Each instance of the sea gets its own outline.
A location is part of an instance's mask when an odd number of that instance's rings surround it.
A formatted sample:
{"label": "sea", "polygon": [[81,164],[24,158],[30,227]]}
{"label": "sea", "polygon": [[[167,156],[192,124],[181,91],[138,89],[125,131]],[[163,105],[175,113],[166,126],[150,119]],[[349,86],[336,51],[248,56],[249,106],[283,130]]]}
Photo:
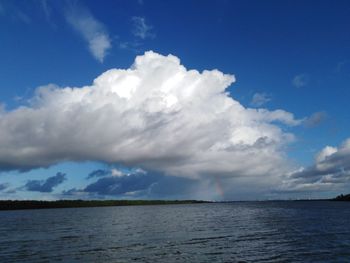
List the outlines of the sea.
{"label": "sea", "polygon": [[152,262],[335,262],[350,262],[350,202],[318,201],[274,201],[272,202],[244,202],[193,204],[82,208],[0,211],[0,262]]}

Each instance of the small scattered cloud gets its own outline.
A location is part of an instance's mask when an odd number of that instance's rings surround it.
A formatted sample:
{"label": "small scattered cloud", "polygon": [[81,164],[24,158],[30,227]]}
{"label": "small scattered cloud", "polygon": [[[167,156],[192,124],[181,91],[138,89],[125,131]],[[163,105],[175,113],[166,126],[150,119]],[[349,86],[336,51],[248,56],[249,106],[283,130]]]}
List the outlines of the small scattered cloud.
{"label": "small scattered cloud", "polygon": [[304,87],[308,85],[309,79],[307,75],[305,74],[298,74],[300,75],[297,75],[293,78],[292,82],[293,86],[297,87],[295,88],[300,88]]}
{"label": "small scattered cloud", "polygon": [[89,174],[95,177],[102,177],[95,182],[88,185],[83,189],[71,189],[67,191],[63,191],[63,195],[86,195],[115,196],[128,195],[132,194],[136,192],[144,191],[150,187],[154,182],[158,180],[158,176],[154,175],[149,175],[144,171],[140,169],[136,169],[131,173],[124,173],[117,169],[113,169],[109,171],[107,170],[96,170]]}
{"label": "small scattered cloud", "polygon": [[144,17],[135,16],[133,17],[132,18],[133,26],[133,30],[132,31],[135,37],[137,37],[143,40],[147,38],[154,38],[155,36],[155,34],[151,31],[153,30],[153,26],[149,25]]}
{"label": "small scattered cloud", "polygon": [[1,183],[0,186],[0,191],[2,191],[8,188],[9,186],[9,184],[7,183]]}
{"label": "small scattered cloud", "polygon": [[66,9],[65,15],[67,22],[88,42],[89,49],[92,54],[98,61],[102,63],[108,51],[112,46],[110,38],[108,33],[104,25],[93,16],[89,10],[85,7],[76,3],[74,4],[70,4]]}
{"label": "small scattered cloud", "polygon": [[113,176],[118,176],[116,177],[126,175],[125,173],[117,169],[113,168],[112,170],[111,168],[110,174]]}
{"label": "small scattered cloud", "polygon": [[146,171],[143,170],[139,168],[130,169],[124,168],[123,170],[115,168],[110,168],[112,169],[98,169],[91,172],[90,172],[86,178],[87,179],[103,177],[110,176],[119,177],[127,175],[136,174],[146,174]]}
{"label": "small scattered cloud", "polygon": [[112,172],[108,170],[98,169],[99,170],[95,170],[89,173],[87,177],[87,179],[90,179],[96,177],[103,177],[107,175],[110,175],[111,173]]}
{"label": "small scattered cloud", "polygon": [[259,107],[271,101],[271,97],[268,94],[264,93],[255,93],[253,96],[250,104],[255,107]]}
{"label": "small scattered cloud", "polygon": [[304,125],[309,128],[312,128],[318,126],[324,122],[328,117],[328,114],[324,111],[319,111],[321,112],[316,112],[314,113],[309,117],[304,120]]}
{"label": "small scattered cloud", "polygon": [[52,192],[55,187],[62,183],[66,180],[66,174],[59,172],[54,176],[50,177],[45,180],[30,180],[25,184],[24,188],[29,191],[44,192]]}
{"label": "small scattered cloud", "polygon": [[345,186],[350,186],[350,137],[338,147],[327,146],[320,151],[315,157],[314,164],[306,168],[302,167],[286,176],[286,179],[281,189],[288,191],[312,191],[317,190],[317,191],[341,188]]}

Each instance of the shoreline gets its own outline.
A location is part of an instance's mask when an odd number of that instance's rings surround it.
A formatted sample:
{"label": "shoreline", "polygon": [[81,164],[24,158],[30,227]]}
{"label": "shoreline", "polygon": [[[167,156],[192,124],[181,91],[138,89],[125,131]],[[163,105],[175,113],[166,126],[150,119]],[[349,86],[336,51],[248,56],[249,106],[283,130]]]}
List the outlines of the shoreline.
{"label": "shoreline", "polygon": [[214,203],[209,201],[195,200],[59,200],[51,201],[29,200],[0,200],[0,211],[22,210],[39,209],[48,209],[71,208],[102,207],[125,206],[134,206],[157,205],[165,205],[188,204],[193,204]]}
{"label": "shoreline", "polygon": [[216,201],[194,200],[57,200],[51,201],[29,200],[0,200],[0,211],[22,210],[39,209],[48,209],[71,208],[105,207],[122,206],[131,206],[164,205],[194,204],[207,204],[211,203],[222,204],[228,203],[251,202],[297,202],[320,201],[350,201],[345,198],[338,198],[326,199],[305,199],[283,200],[256,200],[246,201],[242,200],[232,201]]}

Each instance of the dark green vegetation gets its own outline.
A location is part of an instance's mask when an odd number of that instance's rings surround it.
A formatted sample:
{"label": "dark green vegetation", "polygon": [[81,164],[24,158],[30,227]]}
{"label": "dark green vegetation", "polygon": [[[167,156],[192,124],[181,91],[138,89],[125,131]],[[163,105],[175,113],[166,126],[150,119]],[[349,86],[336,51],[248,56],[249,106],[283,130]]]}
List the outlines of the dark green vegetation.
{"label": "dark green vegetation", "polygon": [[190,204],[205,203],[209,203],[208,201],[186,200],[67,200],[47,201],[25,200],[27,201],[7,200],[0,200],[0,210],[9,210],[32,209],[62,208],[87,207],[117,206],[147,205],[157,205],[180,204]]}
{"label": "dark green vegetation", "polygon": [[[90,207],[118,206],[150,205],[158,205],[181,204],[190,204],[211,203],[210,201],[190,200],[60,200],[54,201],[20,200],[0,200],[0,210],[10,210],[33,209],[63,208]],[[344,195],[342,194],[332,199],[320,199],[319,201],[331,200],[336,201],[350,201],[350,194]],[[311,200],[299,200],[297,201],[311,201]],[[313,202],[318,200],[312,200]]]}
{"label": "dark green vegetation", "polygon": [[333,200],[338,201],[350,201],[350,194],[344,195],[342,194],[340,195],[333,199]]}

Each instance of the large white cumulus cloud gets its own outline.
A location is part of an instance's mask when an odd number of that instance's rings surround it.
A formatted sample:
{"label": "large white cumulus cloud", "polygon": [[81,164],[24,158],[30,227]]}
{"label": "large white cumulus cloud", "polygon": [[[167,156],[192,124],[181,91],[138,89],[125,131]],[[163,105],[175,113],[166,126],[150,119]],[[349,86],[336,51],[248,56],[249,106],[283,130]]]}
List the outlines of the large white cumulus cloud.
{"label": "large white cumulus cloud", "polygon": [[292,114],[282,110],[270,111],[263,109],[252,109],[246,108],[224,91],[235,81],[234,76],[225,74],[217,70],[199,72],[195,70],[188,70],[180,64],[180,60],[172,55],[164,56],[150,51],[136,58],[130,69],[112,69],[97,77],[91,86],[62,88],[52,85],[38,88],[29,105],[21,107],[9,112],[3,112],[0,117],[0,168],[4,170],[15,169],[29,169],[48,166],[59,162],[92,160],[134,166],[157,171],[170,175],[193,177],[210,175],[239,176],[256,176],[280,172],[280,167],[286,167],[282,146],[293,139],[293,135],[285,132],[280,126],[291,126],[299,124]]}

